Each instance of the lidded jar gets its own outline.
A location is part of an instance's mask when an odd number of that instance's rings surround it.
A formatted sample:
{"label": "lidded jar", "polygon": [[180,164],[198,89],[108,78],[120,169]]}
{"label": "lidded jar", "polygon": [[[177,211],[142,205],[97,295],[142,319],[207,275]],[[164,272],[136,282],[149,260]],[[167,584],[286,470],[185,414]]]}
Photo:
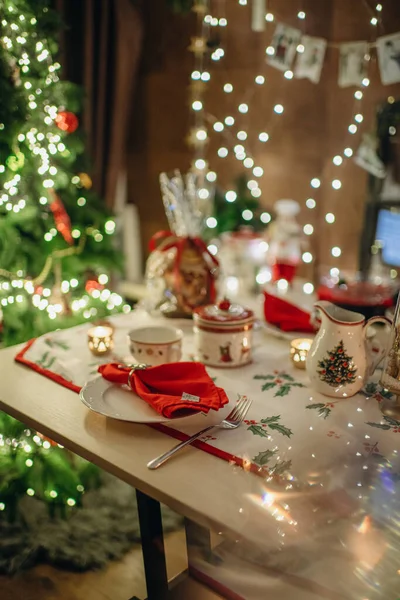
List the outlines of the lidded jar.
{"label": "lidded jar", "polygon": [[196,308],[193,313],[196,354],[198,359],[205,364],[214,367],[235,367],[245,365],[251,362],[252,340],[252,335],[254,323],[254,312],[236,303],[231,303],[227,298],[216,304],[212,304]]}

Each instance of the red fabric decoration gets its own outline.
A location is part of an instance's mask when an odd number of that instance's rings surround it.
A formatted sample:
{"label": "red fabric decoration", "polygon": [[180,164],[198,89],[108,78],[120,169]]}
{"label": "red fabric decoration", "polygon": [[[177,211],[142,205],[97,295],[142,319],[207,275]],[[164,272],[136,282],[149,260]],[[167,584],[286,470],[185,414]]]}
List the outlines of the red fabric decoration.
{"label": "red fabric decoration", "polygon": [[264,315],[267,322],[276,326],[283,331],[288,331],[310,333],[314,333],[315,331],[314,327],[310,324],[310,313],[301,309],[293,304],[274,295],[264,292],[265,299],[264,302]]}
{"label": "red fabric decoration", "polygon": [[74,113],[66,111],[60,111],[55,118],[55,123],[59,129],[68,133],[72,133],[78,128],[79,122],[78,118]]}
{"label": "red fabric decoration", "polygon": [[67,243],[71,245],[73,244],[73,240],[71,232],[71,222],[67,212],[61,199],[54,193],[54,200],[50,204],[50,208],[53,214],[54,219],[56,227],[59,232]]}
{"label": "red fabric decoration", "polygon": [[296,273],[297,265],[286,263],[282,263],[278,262],[272,266],[272,281],[277,281],[283,279],[291,283]]}
{"label": "red fabric decoration", "polygon": [[[179,363],[171,363],[134,371],[130,380],[132,389],[135,393],[160,414],[167,418],[177,418],[200,412],[208,413],[210,409],[218,410],[230,401],[222,388],[217,387],[207,373],[205,367],[201,363],[189,362],[181,362]],[[120,368],[118,364],[112,362],[111,364],[101,365],[98,370],[106,380],[119,384],[128,384],[129,368]],[[183,392],[200,398],[199,402],[183,400],[182,396]]]}

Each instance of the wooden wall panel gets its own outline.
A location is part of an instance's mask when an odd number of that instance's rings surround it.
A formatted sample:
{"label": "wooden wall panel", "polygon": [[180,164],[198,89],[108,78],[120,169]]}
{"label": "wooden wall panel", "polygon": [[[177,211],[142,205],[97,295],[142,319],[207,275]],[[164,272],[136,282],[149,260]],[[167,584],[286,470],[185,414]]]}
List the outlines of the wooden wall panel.
{"label": "wooden wall panel", "polygon": [[[363,132],[373,129],[375,108],[390,95],[400,97],[400,86],[381,86],[375,58],[371,61],[370,72],[371,85],[365,90],[364,99],[358,103],[365,118],[356,137],[347,132],[357,102],[353,95],[356,88],[338,89],[338,49],[328,48],[321,82],[317,85],[305,80],[286,80],[281,72],[265,64],[265,49],[271,39],[276,23],[268,23],[265,32],[257,33],[250,31],[250,6],[240,6],[236,0],[211,0],[212,14],[228,17],[228,27],[220,29],[226,56],[221,61],[210,65],[211,81],[207,84],[206,111],[221,120],[229,114],[236,118],[234,130],[244,129],[249,134],[245,144],[255,160],[265,170],[260,182],[263,206],[271,207],[278,198],[295,198],[302,205],[301,222],[314,224],[315,233],[310,239],[316,260],[313,266],[303,268],[309,278],[329,265],[356,269],[366,193],[367,174],[349,159],[340,167],[333,166],[332,157],[343,152],[344,146],[358,147]],[[163,12],[164,28],[154,27],[158,12],[153,10],[151,19],[156,33],[147,41],[145,62],[151,65],[143,70],[137,107],[132,125],[129,178],[131,201],[137,203],[140,211],[144,247],[151,234],[166,225],[158,187],[158,173],[175,168],[186,170],[190,165],[191,153],[184,140],[192,121],[188,98],[188,85],[194,57],[186,50],[195,31],[195,15],[175,16]],[[373,39],[378,30],[370,24],[376,2],[369,0],[269,0],[269,8],[278,20],[302,29],[306,34],[324,37],[333,42]],[[219,159],[216,153],[219,146],[229,146],[224,136],[210,129],[210,140],[207,156],[210,168],[218,172],[218,182],[225,188],[232,187],[235,176],[244,170],[231,151],[226,159]],[[400,2],[396,0],[383,0],[383,29],[379,29],[379,34],[400,31]],[[334,245],[340,246],[343,252],[341,258],[333,259],[329,249]],[[257,140],[259,131],[268,131],[271,140],[264,145]],[[324,183],[318,191],[310,188],[310,179],[320,177]],[[306,209],[305,200],[311,196],[317,201],[317,209]],[[241,102],[249,104],[249,112],[242,116],[236,109]],[[225,82],[233,83],[235,89],[231,95],[221,91]],[[324,217],[328,211],[336,214],[336,223],[328,225]],[[337,191],[332,189],[331,182],[335,177],[342,180],[342,189]],[[259,74],[266,76],[266,83],[262,86],[255,85],[254,78]],[[273,105],[280,103],[285,107],[284,115],[275,115]],[[296,18],[298,10],[305,10],[307,17],[303,22]],[[151,64],[151,52],[157,55],[156,64]]]}

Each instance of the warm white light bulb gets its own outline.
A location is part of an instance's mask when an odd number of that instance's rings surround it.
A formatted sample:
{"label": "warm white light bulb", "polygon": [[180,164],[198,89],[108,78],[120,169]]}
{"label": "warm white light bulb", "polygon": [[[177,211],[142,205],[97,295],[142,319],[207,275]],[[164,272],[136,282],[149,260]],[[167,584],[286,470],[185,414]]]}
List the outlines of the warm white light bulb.
{"label": "warm white light bulb", "polygon": [[278,114],[282,114],[284,112],[284,108],[283,105],[279,104],[276,104],[274,107],[274,111]]}
{"label": "warm white light bulb", "polygon": [[209,189],[204,188],[200,188],[198,191],[198,195],[200,199],[206,199],[208,198],[210,194],[208,190]]}
{"label": "warm white light bulb", "polygon": [[297,16],[298,16],[299,19],[304,20],[306,17],[306,13],[303,11],[299,11]]}
{"label": "warm white light bulb", "polygon": [[274,20],[274,15],[272,13],[268,12],[265,16],[265,20],[269,22],[273,22]]}
{"label": "warm white light bulb", "polygon": [[325,218],[326,222],[331,224],[335,222],[335,215],[332,213],[327,213],[325,216]]}
{"label": "warm white light bulb", "polygon": [[256,187],[258,188],[254,188],[250,190],[252,191],[250,192],[253,197],[258,198],[260,197],[262,193],[260,189],[260,188]]}
{"label": "warm white light bulb", "polygon": [[376,26],[378,22],[378,19],[376,17],[372,17],[370,21],[370,23],[374,26]]}
{"label": "warm white light bulb", "polygon": [[203,107],[202,102],[198,100],[197,100],[193,102],[192,105],[193,110],[198,111],[200,111]]}
{"label": "warm white light bulb", "polygon": [[254,164],[254,160],[252,158],[248,157],[244,159],[243,163],[245,168],[252,168]]}
{"label": "warm white light bulb", "polygon": [[275,50],[272,46],[268,46],[266,49],[266,54],[270,56],[273,56],[275,54]]}
{"label": "warm white light bulb", "polygon": [[210,182],[215,182],[217,178],[217,177],[216,173],[213,171],[209,171],[206,176],[206,179]]}
{"label": "warm white light bulb", "polygon": [[248,105],[244,103],[241,103],[238,108],[239,112],[244,114],[248,112]]}
{"label": "warm white light bulb", "polygon": [[217,122],[215,123],[214,123],[213,127],[215,131],[219,132],[223,131],[224,127],[224,124],[221,122]]}
{"label": "warm white light bulb", "polygon": [[204,159],[197,159],[195,162],[195,167],[200,170],[202,170],[206,167],[206,163]]}
{"label": "warm white light bulb", "polygon": [[340,155],[336,155],[333,159],[333,163],[337,166],[340,166],[343,162],[343,160],[341,156]]}
{"label": "warm white light bulb", "polygon": [[306,204],[307,208],[312,209],[314,209],[316,206],[316,202],[313,198],[309,198],[306,200]]}
{"label": "warm white light bulb", "polygon": [[226,201],[232,203],[233,201],[234,203],[237,198],[237,194],[235,191],[231,190],[227,192],[226,191],[225,197]]}
{"label": "warm white light bulb", "polygon": [[211,229],[215,228],[217,225],[218,224],[216,219],[213,217],[209,217],[208,219],[207,217],[206,223],[207,227]]}
{"label": "warm white light bulb", "polygon": [[258,166],[256,166],[255,168],[254,166],[253,172],[254,176],[259,177],[261,177],[262,176],[264,172],[262,168]]}
{"label": "warm white light bulb", "polygon": [[368,87],[370,83],[370,82],[369,78],[365,78],[362,80],[362,84],[364,87]]}
{"label": "warm white light bulb", "polygon": [[293,79],[294,73],[293,75],[293,71],[289,70],[288,70],[284,72],[284,77],[289,80]]}
{"label": "warm white light bulb", "polygon": [[227,19],[225,18],[220,18],[219,21],[219,26],[223,27],[227,26]]}
{"label": "warm white light bulb", "polygon": [[264,84],[265,80],[265,77],[261,75],[258,75],[257,77],[256,75],[255,82],[260,85]]}
{"label": "warm white light bulb", "polygon": [[269,140],[269,134],[265,132],[261,132],[259,135],[259,139],[260,141],[265,143],[266,142]]}
{"label": "warm white light bulb", "polygon": [[298,53],[304,53],[305,49],[305,47],[302,43],[298,44],[296,49]]}
{"label": "warm white light bulb", "polygon": [[222,147],[218,149],[217,153],[219,157],[224,158],[228,155],[228,149],[226,147]]}
{"label": "warm white light bulb", "polygon": [[207,134],[206,130],[202,129],[199,129],[196,133],[196,137],[199,141],[203,141],[207,139]]}
{"label": "warm white light bulb", "polygon": [[271,221],[271,217],[270,213],[266,212],[263,212],[260,216],[260,220],[265,224],[269,223]]}
{"label": "warm white light bulb", "polygon": [[231,93],[233,90],[233,85],[229,83],[226,83],[223,88],[225,93]]}
{"label": "warm white light bulb", "polygon": [[248,189],[252,190],[253,189],[258,188],[258,182],[255,180],[249,180],[247,183],[247,185]]}
{"label": "warm white light bulb", "polygon": [[312,188],[319,188],[321,184],[321,183],[320,179],[316,178],[313,178],[310,183]]}
{"label": "warm white light bulb", "polygon": [[234,146],[234,151],[236,154],[245,152],[244,146],[240,144],[238,144]]}
{"label": "warm white light bulb", "polygon": [[307,235],[312,235],[314,230],[313,226],[310,224],[306,224],[303,228],[304,233]]}
{"label": "warm white light bulb", "polygon": [[303,292],[306,294],[312,294],[314,290],[314,286],[312,283],[308,282],[303,285]]}
{"label": "warm white light bulb", "polygon": [[242,130],[237,133],[237,138],[242,141],[246,140],[247,138],[247,133],[244,131]]}
{"label": "warm white light bulb", "polygon": [[253,213],[251,210],[247,209],[245,209],[242,213],[242,218],[247,221],[250,221],[253,217]]}
{"label": "warm white light bulb", "polygon": [[377,11],[380,12],[382,11],[382,4],[378,3],[375,8],[376,8]]}
{"label": "warm white light bulb", "polygon": [[311,263],[313,259],[313,257],[311,253],[309,252],[304,252],[302,256],[302,258],[303,262],[307,263]]}
{"label": "warm white light bulb", "polygon": [[363,94],[362,91],[359,90],[354,93],[354,97],[358,100],[360,100],[363,98]]}
{"label": "warm white light bulb", "polygon": [[235,122],[235,119],[231,116],[227,116],[225,119],[225,124],[228,126],[233,126]]}
{"label": "warm white light bulb", "polygon": [[192,72],[191,77],[194,80],[199,80],[201,76],[200,72],[197,70],[196,70]]}
{"label": "warm white light bulb", "polygon": [[344,151],[344,155],[347,157],[351,157],[353,154],[353,150],[351,148],[347,147]]}
{"label": "warm white light bulb", "polygon": [[351,124],[348,128],[348,130],[351,134],[355,134],[357,131],[357,126],[355,124]]}
{"label": "warm white light bulb", "polygon": [[208,71],[204,71],[201,75],[201,80],[207,82],[205,81],[209,81],[211,77],[210,73]]}
{"label": "warm white light bulb", "polygon": [[339,257],[341,254],[341,248],[336,246],[332,248],[331,251],[332,256],[337,257]]}
{"label": "warm white light bulb", "polygon": [[342,184],[340,180],[338,179],[336,179],[332,181],[332,187],[337,190],[341,188]]}
{"label": "warm white light bulb", "polygon": [[361,123],[363,120],[363,115],[359,113],[360,114],[356,114],[355,117],[354,116],[356,122]]}

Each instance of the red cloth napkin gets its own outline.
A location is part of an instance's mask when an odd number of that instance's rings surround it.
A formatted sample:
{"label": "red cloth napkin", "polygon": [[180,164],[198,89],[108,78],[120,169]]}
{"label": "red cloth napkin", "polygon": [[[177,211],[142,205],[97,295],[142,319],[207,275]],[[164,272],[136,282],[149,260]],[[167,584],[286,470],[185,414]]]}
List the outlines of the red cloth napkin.
{"label": "red cloth napkin", "polygon": [[283,299],[268,293],[264,291],[264,315],[267,322],[276,326],[283,331],[288,331],[310,333],[314,333],[315,331],[314,327],[310,324],[310,313],[301,309],[293,304]]}
{"label": "red cloth napkin", "polygon": [[[160,414],[167,418],[177,418],[200,412],[208,413],[209,409],[218,410],[230,401],[224,390],[216,386],[207,373],[203,364],[194,362],[180,362],[160,365],[134,371],[130,380],[132,390]],[[116,363],[100,365],[98,370],[106,380],[119,384],[128,384],[128,378],[130,371],[130,367],[122,368]],[[193,399],[182,398],[183,394],[196,397]]]}

